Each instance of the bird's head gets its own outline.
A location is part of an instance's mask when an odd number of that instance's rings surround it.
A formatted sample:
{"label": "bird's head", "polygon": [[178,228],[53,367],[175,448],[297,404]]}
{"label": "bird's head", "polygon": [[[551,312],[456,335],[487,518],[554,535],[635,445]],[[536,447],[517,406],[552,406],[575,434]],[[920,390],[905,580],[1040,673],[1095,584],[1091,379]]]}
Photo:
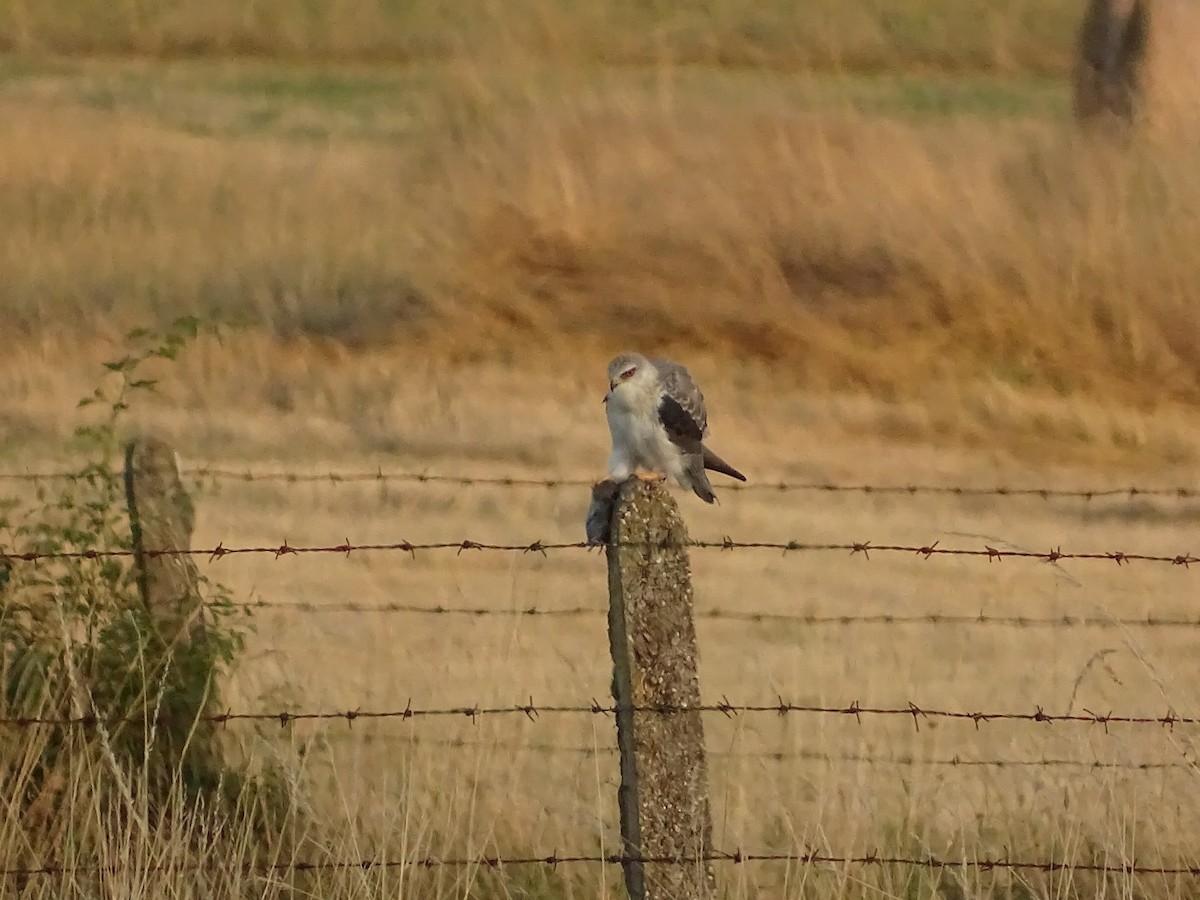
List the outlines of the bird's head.
{"label": "bird's head", "polygon": [[656,370],[647,358],[638,353],[621,353],[610,362],[607,369],[609,384],[609,390],[604,399],[606,403],[614,396],[625,396],[643,389],[651,385],[656,377]]}

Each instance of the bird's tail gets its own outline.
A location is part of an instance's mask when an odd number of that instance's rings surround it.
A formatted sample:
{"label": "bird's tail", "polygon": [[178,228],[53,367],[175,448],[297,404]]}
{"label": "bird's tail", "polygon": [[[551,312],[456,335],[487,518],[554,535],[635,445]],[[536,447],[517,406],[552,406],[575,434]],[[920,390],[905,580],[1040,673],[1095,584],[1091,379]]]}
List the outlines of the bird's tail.
{"label": "bird's tail", "polygon": [[717,499],[702,467],[698,472],[693,474],[690,485],[695,494],[707,503],[712,504]]}
{"label": "bird's tail", "polygon": [[704,468],[724,474],[744,482],[747,480],[745,476],[727,463],[706,447],[702,447],[703,463]]}

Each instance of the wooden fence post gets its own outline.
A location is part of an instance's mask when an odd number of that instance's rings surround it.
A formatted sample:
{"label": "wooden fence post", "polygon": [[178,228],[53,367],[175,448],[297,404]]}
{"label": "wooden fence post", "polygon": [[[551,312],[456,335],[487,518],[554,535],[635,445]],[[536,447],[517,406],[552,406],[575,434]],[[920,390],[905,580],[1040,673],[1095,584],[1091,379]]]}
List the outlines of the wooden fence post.
{"label": "wooden fence post", "polygon": [[[702,719],[699,710],[663,713],[641,709],[698,707],[701,703],[686,530],[675,501],[663,486],[632,480],[618,487],[603,481],[593,491],[593,513],[588,515],[590,529],[596,508],[611,508],[608,530],[609,635],[614,668],[613,686],[622,782],[618,791],[626,885],[630,900],[696,900],[713,896],[714,884],[711,862],[711,823]],[[682,863],[642,862],[658,858],[683,859]]]}
{"label": "wooden fence post", "polygon": [[168,646],[178,640],[198,640],[204,633],[198,572],[192,557],[177,555],[147,556],[146,550],[189,550],[194,523],[194,506],[182,483],[175,451],[166,443],[154,437],[143,437],[130,442],[126,448],[124,477],[132,533],[135,573],[140,595],[164,642]]}

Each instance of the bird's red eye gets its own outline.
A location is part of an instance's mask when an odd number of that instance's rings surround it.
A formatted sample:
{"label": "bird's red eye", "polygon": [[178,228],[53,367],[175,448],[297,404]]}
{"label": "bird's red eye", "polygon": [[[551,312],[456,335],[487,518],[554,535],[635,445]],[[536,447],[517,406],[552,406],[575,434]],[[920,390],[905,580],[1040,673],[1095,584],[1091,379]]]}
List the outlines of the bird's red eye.
{"label": "bird's red eye", "polygon": [[627,379],[631,377],[636,371],[636,367],[625,370],[621,375],[621,379]]}

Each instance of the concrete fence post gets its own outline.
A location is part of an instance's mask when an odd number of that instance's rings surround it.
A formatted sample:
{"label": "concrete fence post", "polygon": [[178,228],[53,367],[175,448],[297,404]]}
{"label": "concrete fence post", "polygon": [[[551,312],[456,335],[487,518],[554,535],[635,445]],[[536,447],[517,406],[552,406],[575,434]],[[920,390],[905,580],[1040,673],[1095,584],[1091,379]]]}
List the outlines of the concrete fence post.
{"label": "concrete fence post", "polygon": [[604,481],[595,487],[588,529],[592,529],[598,509],[610,513],[606,529],[609,595],[609,629],[620,765],[619,802],[626,887],[631,900],[695,900],[713,897],[714,881],[711,863],[711,821],[702,717],[696,708],[701,703],[686,530],[677,505],[663,486],[634,480],[618,486]]}
{"label": "concrete fence post", "polygon": [[140,595],[165,645],[169,646],[180,640],[197,640],[204,635],[202,599],[197,568],[191,557],[172,554],[162,555],[147,554],[148,550],[190,550],[194,519],[194,506],[182,483],[175,451],[166,443],[154,437],[143,437],[130,442],[126,448],[124,478],[132,533],[135,575]]}

